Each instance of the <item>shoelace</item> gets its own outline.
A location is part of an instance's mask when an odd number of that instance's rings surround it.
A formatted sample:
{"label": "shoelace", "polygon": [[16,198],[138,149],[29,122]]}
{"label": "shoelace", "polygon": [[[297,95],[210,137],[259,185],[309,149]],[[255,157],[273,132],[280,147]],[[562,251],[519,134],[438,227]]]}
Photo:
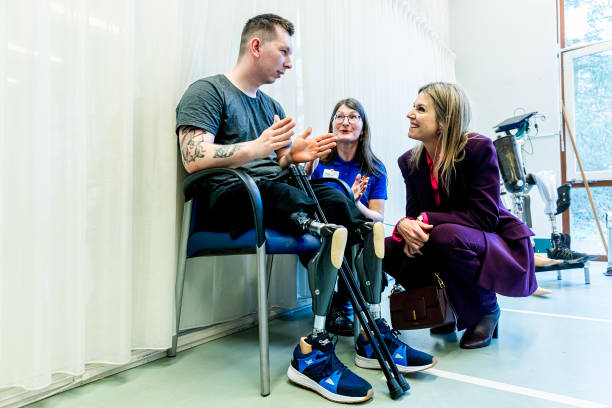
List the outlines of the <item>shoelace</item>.
{"label": "shoelace", "polygon": [[397,347],[404,345],[398,337],[401,333],[397,330],[391,328],[386,324],[382,324],[384,325],[379,325],[379,330],[383,338],[394,346]]}
{"label": "shoelace", "polygon": [[568,248],[556,247],[552,254],[560,259],[573,259],[576,257],[580,257],[580,255],[575,253]]}
{"label": "shoelace", "polygon": [[332,341],[329,345],[324,345],[321,350],[325,354],[329,356],[326,362],[322,364],[316,368],[321,377],[326,377],[330,375],[338,369],[341,373],[348,369],[337,357],[335,353],[335,348],[338,341],[338,336],[329,336]]}
{"label": "shoelace", "polygon": [[390,331],[390,335],[386,337],[393,345],[398,347],[403,345],[403,344],[400,339],[399,341],[398,335],[399,337],[400,333],[398,330],[393,329]]}

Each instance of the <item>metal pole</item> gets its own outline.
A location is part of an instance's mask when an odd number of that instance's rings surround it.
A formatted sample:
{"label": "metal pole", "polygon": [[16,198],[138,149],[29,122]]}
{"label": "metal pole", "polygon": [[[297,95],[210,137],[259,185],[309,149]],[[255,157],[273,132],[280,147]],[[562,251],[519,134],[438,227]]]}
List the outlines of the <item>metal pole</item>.
{"label": "metal pole", "polygon": [[270,381],[269,358],[269,339],[268,316],[267,285],[266,260],[265,242],[256,250],[257,258],[257,265],[258,307],[259,329],[260,365],[260,387],[262,396],[266,396],[270,394]]}
{"label": "metal pole", "polygon": [[175,357],[177,352],[179,331],[180,331],[180,318],[181,314],[185,272],[186,266],[187,250],[187,246],[192,208],[192,200],[188,200],[184,205],[178,256],[178,262],[175,289],[175,332],[172,339],[172,345],[167,354],[168,357]]}

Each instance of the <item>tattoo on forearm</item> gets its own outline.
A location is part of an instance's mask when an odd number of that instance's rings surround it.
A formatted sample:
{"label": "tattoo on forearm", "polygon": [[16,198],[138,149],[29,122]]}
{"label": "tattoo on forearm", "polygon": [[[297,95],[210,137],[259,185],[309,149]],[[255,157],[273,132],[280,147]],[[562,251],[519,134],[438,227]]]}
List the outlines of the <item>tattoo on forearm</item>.
{"label": "tattoo on forearm", "polygon": [[233,144],[235,145],[224,146],[217,148],[214,153],[213,158],[227,158],[233,156],[236,151],[240,150],[241,146],[237,144]]}
{"label": "tattoo on forearm", "polygon": [[189,164],[197,160],[196,159],[205,157],[205,149],[201,142],[206,142],[209,137],[207,132],[201,129],[193,127],[185,127],[181,133],[181,155],[185,164]]}

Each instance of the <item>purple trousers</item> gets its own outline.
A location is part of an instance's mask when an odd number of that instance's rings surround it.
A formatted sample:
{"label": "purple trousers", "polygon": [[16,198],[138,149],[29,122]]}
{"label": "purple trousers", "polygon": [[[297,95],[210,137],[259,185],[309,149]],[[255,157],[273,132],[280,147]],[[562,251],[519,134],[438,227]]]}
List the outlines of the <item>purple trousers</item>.
{"label": "purple trousers", "polygon": [[432,229],[428,240],[421,250],[422,254],[410,259],[403,251],[404,242],[395,242],[391,237],[386,238],[385,245],[385,257],[383,261],[383,270],[395,278],[397,282],[407,289],[430,285],[434,282],[433,273],[437,271],[445,284],[447,292],[457,316],[457,325],[458,331],[464,329],[478,322],[484,315],[493,312],[498,306],[495,292],[477,285],[486,246],[484,233],[479,230],[454,224],[439,224]]}

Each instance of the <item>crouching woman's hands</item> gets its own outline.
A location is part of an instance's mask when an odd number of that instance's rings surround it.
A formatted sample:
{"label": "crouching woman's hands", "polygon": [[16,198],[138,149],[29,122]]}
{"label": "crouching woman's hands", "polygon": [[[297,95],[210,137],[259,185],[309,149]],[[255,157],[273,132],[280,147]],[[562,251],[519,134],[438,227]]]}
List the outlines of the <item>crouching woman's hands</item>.
{"label": "crouching woman's hands", "polygon": [[397,233],[400,235],[404,242],[404,252],[408,257],[412,258],[416,255],[422,255],[421,249],[428,240],[429,238],[428,232],[433,228],[433,225],[427,224],[421,221],[408,218],[404,218],[397,223],[396,228]]}

